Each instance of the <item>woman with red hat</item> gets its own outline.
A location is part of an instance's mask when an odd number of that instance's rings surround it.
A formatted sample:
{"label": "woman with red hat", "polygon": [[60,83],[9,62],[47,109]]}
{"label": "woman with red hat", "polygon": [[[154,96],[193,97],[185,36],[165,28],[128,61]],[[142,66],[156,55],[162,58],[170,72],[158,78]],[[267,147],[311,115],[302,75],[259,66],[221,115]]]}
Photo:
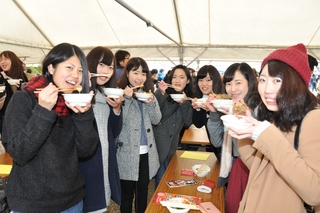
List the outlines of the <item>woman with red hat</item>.
{"label": "woman with red hat", "polygon": [[[263,60],[259,77],[258,89],[262,102],[258,110],[258,119],[251,118],[249,111],[244,119],[254,125],[246,129],[240,130],[230,127],[230,135],[238,139],[239,152],[242,160],[250,170],[248,183],[239,208],[238,212],[282,212],[299,213],[306,212],[306,208],[314,209],[313,212],[320,212],[320,140],[320,127],[318,123],[320,116],[316,97],[309,91],[308,86],[311,76],[306,49],[302,43],[288,48],[276,50]],[[295,138],[298,145],[294,146]],[[306,207],[306,203],[311,206]]]}

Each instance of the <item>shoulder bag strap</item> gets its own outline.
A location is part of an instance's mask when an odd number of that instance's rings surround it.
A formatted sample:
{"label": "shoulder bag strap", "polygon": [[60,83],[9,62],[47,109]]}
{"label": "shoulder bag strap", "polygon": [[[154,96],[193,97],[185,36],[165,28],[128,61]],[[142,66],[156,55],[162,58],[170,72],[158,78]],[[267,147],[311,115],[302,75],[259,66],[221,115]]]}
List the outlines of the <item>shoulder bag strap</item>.
{"label": "shoulder bag strap", "polygon": [[[298,123],[295,133],[294,142],[294,147],[297,151],[298,150],[299,142],[299,136],[301,128],[302,120]],[[304,206],[307,212],[308,213],[315,213],[315,211],[313,207],[304,202]]]}

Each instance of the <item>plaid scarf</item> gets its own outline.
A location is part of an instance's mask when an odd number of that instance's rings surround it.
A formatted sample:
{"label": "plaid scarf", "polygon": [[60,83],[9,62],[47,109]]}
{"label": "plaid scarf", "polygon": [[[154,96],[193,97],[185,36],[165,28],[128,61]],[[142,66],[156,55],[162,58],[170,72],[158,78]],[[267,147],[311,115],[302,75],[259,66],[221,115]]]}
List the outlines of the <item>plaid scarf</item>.
{"label": "plaid scarf", "polygon": [[[43,88],[47,86],[50,83],[47,78],[46,78],[42,75],[40,75],[40,76],[32,78],[24,87],[23,90],[29,91],[33,93],[37,88]],[[57,112],[58,116],[67,116],[70,114],[69,111],[68,107],[66,106],[65,101],[63,95],[59,93],[57,102],[53,109],[54,110]],[[35,94],[35,96],[38,100],[38,94]]]}

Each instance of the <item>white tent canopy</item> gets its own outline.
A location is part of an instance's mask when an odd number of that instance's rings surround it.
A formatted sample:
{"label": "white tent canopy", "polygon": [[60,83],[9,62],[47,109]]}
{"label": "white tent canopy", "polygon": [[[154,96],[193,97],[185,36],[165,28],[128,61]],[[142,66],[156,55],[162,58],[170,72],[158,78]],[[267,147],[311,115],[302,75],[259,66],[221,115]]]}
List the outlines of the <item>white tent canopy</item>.
{"label": "white tent canopy", "polygon": [[107,0],[1,0],[0,52],[7,50],[13,51],[28,64],[39,64],[47,52],[54,46],[62,42],[67,42],[78,45],[86,53],[96,46],[106,46],[114,52],[119,49],[124,49],[130,52],[132,56],[138,56],[150,61],[169,61],[172,65],[182,63],[186,65],[193,63],[204,63],[208,64],[215,61],[234,61],[259,62],[273,50],[277,48],[289,46],[299,43],[307,45],[308,53],[320,60],[320,0],[240,0]]}

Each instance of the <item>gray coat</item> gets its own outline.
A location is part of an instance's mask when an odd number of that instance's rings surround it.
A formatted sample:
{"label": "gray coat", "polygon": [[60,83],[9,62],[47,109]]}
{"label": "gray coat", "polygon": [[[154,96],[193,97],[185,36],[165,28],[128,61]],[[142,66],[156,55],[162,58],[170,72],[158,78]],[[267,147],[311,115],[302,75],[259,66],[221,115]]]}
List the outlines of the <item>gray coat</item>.
{"label": "gray coat", "polygon": [[168,157],[169,161],[175,152],[176,152],[180,138],[180,133],[183,126],[187,128],[192,125],[192,117],[193,109],[189,100],[184,103],[180,104],[174,101],[168,101],[168,94],[162,95],[158,89],[155,94],[160,106],[162,115],[162,119],[160,124],[154,127],[154,132],[161,166],[164,161]]}
{"label": "gray coat", "polygon": [[[137,181],[139,174],[140,147],[141,129],[141,112],[136,99],[130,98],[125,98],[123,109],[123,124],[121,132],[119,138],[119,147],[117,151],[117,157],[120,176],[120,179],[125,180]],[[144,124],[147,137],[148,145],[149,167],[149,179],[152,179],[156,174],[160,165],[153,131],[152,126],[158,124],[161,119],[161,112],[156,98],[154,98],[152,102],[147,104],[143,102],[143,112]]]}

